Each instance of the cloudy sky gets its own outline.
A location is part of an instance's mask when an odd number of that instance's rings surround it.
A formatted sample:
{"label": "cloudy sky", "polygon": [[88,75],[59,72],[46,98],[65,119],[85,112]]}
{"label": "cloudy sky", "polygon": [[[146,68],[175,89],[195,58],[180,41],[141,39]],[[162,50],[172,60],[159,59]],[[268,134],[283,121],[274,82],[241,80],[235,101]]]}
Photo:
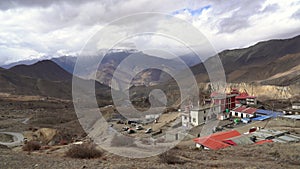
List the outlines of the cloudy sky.
{"label": "cloudy sky", "polygon": [[[255,44],[259,41],[282,38],[289,38],[300,34],[300,0],[294,0],[285,1],[281,0],[195,0],[95,0],[4,0],[0,2],[0,65],[16,61],[28,59],[54,57],[65,55],[78,55],[83,47],[90,38],[109,23],[121,17],[142,12],[162,12],[185,20],[202,32],[215,48],[218,52],[227,49],[240,48]],[[164,47],[164,43],[154,38],[143,38],[135,39],[134,44],[127,45],[136,47],[140,44],[151,44],[153,48]],[[137,27],[150,26],[144,23],[131,23]],[[121,25],[114,25],[119,32],[126,31]],[[153,21],[149,21],[153,26]],[[144,42],[148,40],[152,42]]]}

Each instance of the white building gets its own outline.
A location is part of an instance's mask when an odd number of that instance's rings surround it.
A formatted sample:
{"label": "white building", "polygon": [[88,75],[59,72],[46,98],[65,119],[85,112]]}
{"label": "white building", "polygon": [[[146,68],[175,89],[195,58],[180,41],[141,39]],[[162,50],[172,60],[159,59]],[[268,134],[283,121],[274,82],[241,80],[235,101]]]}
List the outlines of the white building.
{"label": "white building", "polygon": [[300,103],[293,103],[292,105],[292,109],[296,110],[300,110]]}
{"label": "white building", "polygon": [[257,101],[256,97],[252,96],[248,96],[246,99],[246,104],[249,105],[257,105]]}
{"label": "white building", "polygon": [[190,116],[190,110],[192,106],[185,106],[185,108],[184,112],[181,113],[182,122],[182,126],[188,128],[190,127],[190,121],[191,123]]}
{"label": "white building", "polygon": [[255,108],[248,107],[242,106],[237,108],[236,108],[232,110],[231,111],[231,115],[232,117],[247,118],[251,118],[255,117],[255,114],[257,109]]}
{"label": "white building", "polygon": [[219,105],[208,105],[206,106],[192,109],[190,112],[191,123],[193,126],[197,126],[205,123],[207,119],[208,120],[209,120],[217,118],[217,113],[218,115],[221,111],[221,106]]}

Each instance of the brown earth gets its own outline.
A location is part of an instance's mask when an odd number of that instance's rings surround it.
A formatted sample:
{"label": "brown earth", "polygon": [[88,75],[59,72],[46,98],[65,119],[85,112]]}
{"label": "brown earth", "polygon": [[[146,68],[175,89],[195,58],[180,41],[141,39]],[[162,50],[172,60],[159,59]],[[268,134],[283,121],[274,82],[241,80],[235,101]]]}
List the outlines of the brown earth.
{"label": "brown earth", "polygon": [[46,154],[42,151],[29,154],[24,152],[20,152],[17,150],[1,149],[0,158],[1,161],[0,168],[18,168],[22,165],[22,168],[88,168],[110,168],[114,169],[129,168],[153,168],[151,169],[160,168],[164,169],[171,168],[264,168],[268,169],[281,168],[299,168],[300,164],[300,158],[299,154],[300,148],[300,143],[286,144],[282,144],[268,143],[270,144],[252,146],[254,145],[232,147],[217,151],[201,150],[179,146],[176,147],[168,152],[164,155],[157,156],[141,159],[131,159],[118,156],[105,152],[103,157],[89,160],[67,158],[62,154],[58,155],[57,153],[53,152]]}
{"label": "brown earth", "polygon": [[[190,140],[181,143],[167,153],[162,155],[141,159],[132,159],[118,156],[104,151],[104,156],[97,158],[88,160],[82,159],[74,159],[65,157],[65,153],[68,149],[70,145],[62,146],[52,146],[39,151],[29,153],[22,151],[20,147],[12,149],[0,148],[0,168],[29,168],[117,168],[175,168],[273,168],[299,168],[300,164],[300,158],[299,154],[300,148],[300,143],[281,144],[275,143],[271,143],[263,145],[252,145],[232,147],[217,151],[200,150],[196,149],[193,142]],[[79,124],[71,102],[59,100],[55,100],[47,101],[29,97],[24,100],[15,100],[4,99],[0,100],[0,129],[7,131],[11,131],[20,132],[44,128],[52,128],[51,132],[56,130],[61,134],[56,138],[58,142],[62,140],[73,141],[74,138],[84,138],[84,133]],[[270,127],[274,128],[283,126],[281,124],[269,123]],[[27,124],[22,123],[26,118],[30,118]],[[290,130],[293,128],[287,128],[284,124],[285,129]]]}

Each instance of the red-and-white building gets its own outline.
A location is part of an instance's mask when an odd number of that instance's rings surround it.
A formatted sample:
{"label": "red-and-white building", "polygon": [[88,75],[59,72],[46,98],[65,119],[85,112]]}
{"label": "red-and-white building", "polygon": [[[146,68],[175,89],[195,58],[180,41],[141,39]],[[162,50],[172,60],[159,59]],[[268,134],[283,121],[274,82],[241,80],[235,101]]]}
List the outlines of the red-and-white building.
{"label": "red-and-white building", "polygon": [[[241,92],[237,89],[233,88],[229,93],[224,94],[216,92],[213,92],[210,97],[211,97],[211,102],[213,105],[217,105],[220,106],[220,112],[218,116],[219,121],[220,120],[223,120],[228,119],[232,114],[229,112],[232,110],[237,108],[235,107],[240,107],[244,105],[256,105],[257,103],[256,97],[255,96],[251,96],[247,93],[246,89],[244,92]],[[253,109],[248,109],[244,111],[250,115],[245,114],[245,112],[240,112],[238,113],[239,117],[252,117],[254,114],[254,112],[252,116],[251,112],[255,110]]]}
{"label": "red-and-white building", "polygon": [[231,113],[230,111],[232,117],[247,118],[251,118],[255,117],[257,109],[256,108],[241,106],[242,107],[238,107],[232,110],[231,109]]}
{"label": "red-and-white building", "polygon": [[215,105],[219,105],[220,107],[220,111],[221,111],[218,117],[219,120],[224,120],[229,118],[230,116],[229,112],[236,107],[236,99],[237,93],[234,92],[236,91],[231,91],[231,92],[226,94],[222,94],[215,92],[214,91],[211,95],[212,103]]}
{"label": "red-and-white building", "polygon": [[236,106],[238,107],[244,105],[256,105],[257,103],[257,98],[254,96],[249,95],[247,92],[248,91],[243,91],[245,92],[238,92],[238,95],[236,97]]}
{"label": "red-and-white building", "polygon": [[223,141],[242,135],[238,131],[234,130],[230,130],[232,131],[227,131],[215,133],[208,136],[206,136],[194,139],[194,141],[196,145],[197,148],[202,148],[200,147],[207,149],[216,150],[224,148],[231,146],[231,145]]}

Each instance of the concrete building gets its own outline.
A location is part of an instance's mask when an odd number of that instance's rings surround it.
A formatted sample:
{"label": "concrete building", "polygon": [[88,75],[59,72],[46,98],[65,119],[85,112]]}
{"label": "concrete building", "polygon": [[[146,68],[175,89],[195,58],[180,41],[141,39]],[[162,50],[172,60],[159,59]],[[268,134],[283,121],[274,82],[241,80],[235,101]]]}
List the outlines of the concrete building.
{"label": "concrete building", "polygon": [[272,140],[274,142],[284,143],[293,142],[298,142],[300,141],[300,137],[290,134],[286,131],[282,131],[266,129],[262,129],[260,130],[252,133],[248,135],[251,136],[255,136],[257,140],[257,141],[266,140]]}
{"label": "concrete building", "polygon": [[248,96],[246,99],[246,104],[249,105],[257,105],[257,100],[255,96]]}
{"label": "concrete building", "polygon": [[191,126],[190,110],[192,107],[193,106],[185,106],[185,110],[181,113],[181,117],[182,125],[183,127],[190,128]]}
{"label": "concrete building", "polygon": [[292,105],[292,109],[295,110],[300,110],[300,103],[293,103]]}
{"label": "concrete building", "polygon": [[292,106],[284,109],[283,112],[285,115],[300,115],[300,103],[292,103]]}
{"label": "concrete building", "polygon": [[220,105],[205,105],[207,106],[193,108],[190,112],[191,123],[193,126],[197,126],[205,123],[206,120],[216,119],[218,114],[222,111],[220,109]]}
{"label": "concrete building", "polygon": [[217,93],[213,93],[211,94],[212,102],[215,105],[220,105],[222,113],[223,112],[225,112],[227,110],[231,110],[235,108],[236,107],[235,102],[235,100],[236,94],[223,94]]}
{"label": "concrete building", "polygon": [[237,96],[236,97],[236,104],[237,106],[248,105],[257,105],[257,98],[254,96],[249,96],[248,93],[243,92],[241,93]]}
{"label": "concrete building", "polygon": [[191,123],[193,126],[197,126],[202,124],[205,123],[206,119],[206,114],[208,113],[209,109],[210,108],[196,108],[194,109],[193,109],[190,111]]}

